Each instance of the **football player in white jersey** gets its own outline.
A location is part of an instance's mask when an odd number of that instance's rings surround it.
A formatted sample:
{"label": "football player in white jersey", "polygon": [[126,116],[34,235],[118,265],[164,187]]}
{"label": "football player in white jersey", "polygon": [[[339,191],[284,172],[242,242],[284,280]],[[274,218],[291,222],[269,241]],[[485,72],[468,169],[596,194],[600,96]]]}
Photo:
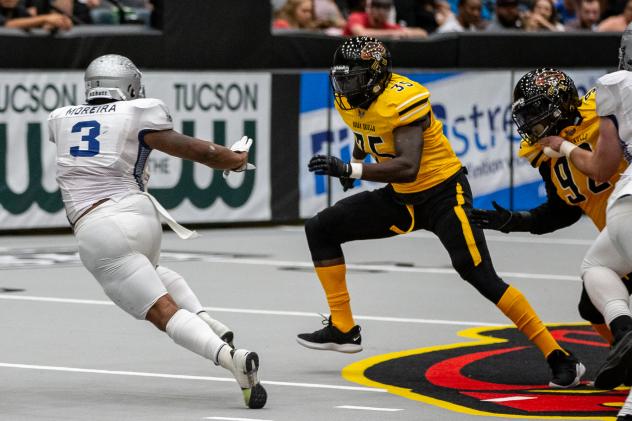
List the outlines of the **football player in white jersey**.
{"label": "football player in white jersey", "polygon": [[[615,341],[606,361],[600,368],[595,381],[595,387],[609,389],[619,386],[626,379],[626,372],[632,371],[632,326],[628,292],[619,278],[632,270],[632,165],[628,167],[621,176],[609,198],[606,216],[606,226],[589,250],[582,264],[582,278],[590,298],[612,328]],[[562,156],[566,155],[580,171],[597,181],[605,181],[615,173],[622,157],[632,164],[632,24],[629,24],[622,37],[619,53],[619,70],[599,78],[596,85],[596,100],[597,112],[600,117],[599,144],[593,152],[578,147],[573,143],[556,136],[546,137],[540,142]],[[632,395],[629,395],[616,420],[632,420]]]}
{"label": "football player in white jersey", "polygon": [[94,60],[85,71],[86,104],[55,109],[49,116],[50,140],[57,145],[57,178],[68,219],[74,230],[82,262],[98,281],[110,299],[126,312],[138,319],[148,320],[170,337],[175,343],[227,369],[233,374],[242,390],[245,403],[250,408],[262,408],[268,397],[258,378],[259,357],[256,353],[231,347],[232,331],[205,313],[197,297],[179,274],[159,264],[160,248],[162,234],[161,217],[180,237],[187,238],[197,235],[179,225],[156,200],[146,192],[148,176],[146,165],[151,150],[156,149],[173,156],[196,161],[214,169],[240,171],[254,168],[246,162],[252,139],[244,137],[230,148],[174,132],[170,115],[164,103],[157,99],[145,98],[139,69],[127,58],[117,55],[105,55]]}

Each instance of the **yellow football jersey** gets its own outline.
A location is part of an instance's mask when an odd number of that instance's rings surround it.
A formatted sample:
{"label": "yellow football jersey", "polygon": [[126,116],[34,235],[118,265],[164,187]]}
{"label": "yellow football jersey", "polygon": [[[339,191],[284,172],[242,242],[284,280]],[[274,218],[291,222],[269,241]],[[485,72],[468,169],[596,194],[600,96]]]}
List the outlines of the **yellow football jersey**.
{"label": "yellow football jersey", "polygon": [[396,152],[393,131],[398,127],[408,125],[429,114],[431,124],[423,133],[423,148],[419,171],[415,181],[407,183],[391,183],[397,193],[413,193],[425,190],[440,183],[456,173],[462,167],[442,129],[442,123],[434,117],[430,103],[430,93],[425,87],[403,76],[393,73],[391,79],[384,90],[367,110],[357,109],[343,110],[336,106],[343,120],[353,131],[357,147],[369,154],[378,162],[394,158]]}
{"label": "yellow football jersey", "polygon": [[[599,183],[589,178],[578,170],[566,157],[558,158],[551,158],[545,155],[540,144],[530,145],[524,140],[520,144],[519,156],[528,160],[533,167],[537,168],[542,165],[551,165],[551,178],[559,197],[570,205],[579,206],[585,214],[589,216],[598,229],[602,230],[605,225],[607,200],[621,174],[627,166],[626,160],[622,160],[618,169],[608,182]],[[559,135],[565,139],[587,150],[595,150],[599,135],[599,117],[596,112],[595,92],[593,88],[582,99],[579,109],[582,119],[578,125],[566,127]]]}

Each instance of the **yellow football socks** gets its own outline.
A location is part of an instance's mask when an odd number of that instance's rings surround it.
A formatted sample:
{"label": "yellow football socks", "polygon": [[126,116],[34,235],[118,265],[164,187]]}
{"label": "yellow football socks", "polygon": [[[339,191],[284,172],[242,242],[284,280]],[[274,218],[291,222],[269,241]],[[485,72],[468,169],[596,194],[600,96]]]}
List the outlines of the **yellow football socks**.
{"label": "yellow football socks", "polygon": [[356,325],[353,319],[350,304],[350,299],[346,284],[346,264],[341,265],[322,267],[315,267],[317,275],[325,291],[327,300],[330,308],[332,324],[342,332],[345,333]]}
{"label": "yellow football socks", "polygon": [[531,341],[538,347],[546,358],[552,351],[558,349],[567,354],[559,345],[548,330],[543,324],[522,293],[510,285],[498,302],[497,306],[508,318],[512,320],[519,330]]}

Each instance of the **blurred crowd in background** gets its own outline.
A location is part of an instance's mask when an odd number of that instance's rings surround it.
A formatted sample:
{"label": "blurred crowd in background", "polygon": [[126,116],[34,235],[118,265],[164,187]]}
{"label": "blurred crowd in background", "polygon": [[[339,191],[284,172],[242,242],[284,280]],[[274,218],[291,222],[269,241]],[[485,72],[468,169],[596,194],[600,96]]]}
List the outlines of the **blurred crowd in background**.
{"label": "blurred crowd in background", "polygon": [[623,32],[632,19],[632,0],[271,0],[273,8],[272,27],[274,32],[295,31],[316,31],[331,35],[344,36],[369,36],[398,39],[424,38],[433,34],[454,32],[477,31],[501,32],[506,31],[548,31],[553,32],[578,31]]}
{"label": "blurred crowd in background", "polygon": [[69,30],[78,25],[106,25],[135,24],[159,27],[159,20],[155,13],[161,6],[161,0],[0,0],[0,27],[28,30],[39,28],[53,32]]}

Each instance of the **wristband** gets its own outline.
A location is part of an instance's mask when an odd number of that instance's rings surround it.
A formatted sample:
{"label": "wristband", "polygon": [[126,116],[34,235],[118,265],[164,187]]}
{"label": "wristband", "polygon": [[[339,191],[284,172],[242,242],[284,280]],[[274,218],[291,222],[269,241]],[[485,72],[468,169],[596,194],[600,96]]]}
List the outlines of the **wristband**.
{"label": "wristband", "polygon": [[364,162],[364,159],[357,159],[359,158],[352,157],[350,162],[353,163],[360,163]]}
{"label": "wristband", "polygon": [[570,153],[578,146],[568,141],[563,141],[560,147],[560,153],[564,154],[569,160],[570,158]]}
{"label": "wristband", "polygon": [[351,167],[351,173],[348,177],[356,179],[361,179],[362,175],[363,167],[363,163],[352,162],[350,163]]}
{"label": "wristband", "polygon": [[547,156],[551,158],[560,158],[564,156],[565,155],[561,153],[554,150],[548,146],[545,146],[543,149],[543,153]]}

